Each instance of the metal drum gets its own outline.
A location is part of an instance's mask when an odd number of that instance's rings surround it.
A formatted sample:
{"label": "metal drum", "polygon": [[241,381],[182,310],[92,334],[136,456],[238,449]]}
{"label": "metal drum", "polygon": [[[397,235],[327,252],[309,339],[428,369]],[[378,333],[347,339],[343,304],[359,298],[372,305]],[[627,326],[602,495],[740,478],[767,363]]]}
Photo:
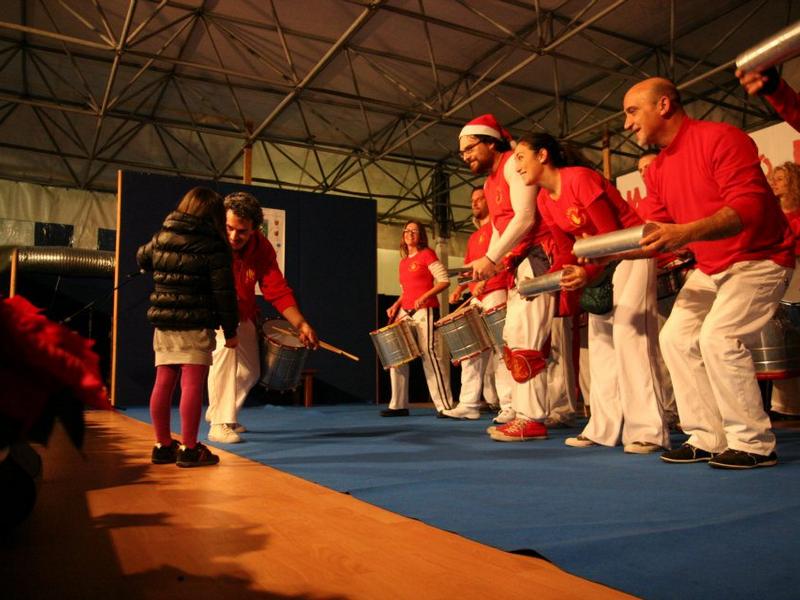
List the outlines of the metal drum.
{"label": "metal drum", "polygon": [[309,351],[296,336],[283,332],[294,330],[286,320],[266,320],[262,327],[265,349],[262,366],[262,376],[261,383],[269,389],[280,391],[293,390],[299,385],[306,358]]}
{"label": "metal drum", "polygon": [[482,315],[483,320],[496,348],[501,350],[505,344],[503,337],[503,329],[505,324],[506,314],[506,304],[504,303],[487,310]]}
{"label": "metal drum", "polygon": [[383,367],[387,369],[400,366],[416,358],[421,355],[413,328],[409,319],[404,319],[372,332],[370,336]]}
{"label": "metal drum", "polygon": [[477,308],[471,306],[446,316],[434,323],[435,330],[440,333],[450,352],[452,364],[457,365],[462,361],[478,355],[482,352],[492,347],[492,341]]}
{"label": "metal drum", "polygon": [[657,299],[660,300],[676,295],[680,290],[694,269],[694,259],[687,260],[677,259],[659,268],[657,278]]}
{"label": "metal drum", "polygon": [[779,309],[787,324],[800,332],[800,268],[796,267],[794,271],[786,292],[781,300]]}
{"label": "metal drum", "polygon": [[761,331],[757,345],[751,349],[757,378],[762,380],[783,379],[800,375],[800,331],[791,326],[785,314],[784,308],[780,306],[776,314]]}

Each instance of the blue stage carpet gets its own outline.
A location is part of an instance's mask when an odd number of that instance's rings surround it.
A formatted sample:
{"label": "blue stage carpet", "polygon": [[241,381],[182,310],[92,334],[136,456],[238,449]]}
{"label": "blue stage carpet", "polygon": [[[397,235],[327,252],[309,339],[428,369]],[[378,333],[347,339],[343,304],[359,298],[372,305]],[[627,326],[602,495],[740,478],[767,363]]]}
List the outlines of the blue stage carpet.
{"label": "blue stage carpet", "polygon": [[[490,417],[475,421],[436,420],[431,409],[412,410],[411,418],[380,418],[374,405],[346,405],[311,408],[269,406],[244,409],[239,418],[250,429],[243,444],[223,446],[229,451],[440,528],[507,551],[538,554],[571,573],[647,598],[797,598],[800,587],[800,431],[778,431],[780,464],[776,467],[739,472],[712,469],[705,464],[666,465],[655,455],[625,455],[620,448],[569,448],[563,439],[579,430],[552,431],[550,440],[521,443],[494,443],[484,432]],[[127,409],[127,415],[150,422],[146,407]],[[173,414],[173,430],[179,427],[177,409]],[[201,435],[204,440],[208,428],[203,422]],[[685,436],[674,436],[673,443],[680,443]]]}

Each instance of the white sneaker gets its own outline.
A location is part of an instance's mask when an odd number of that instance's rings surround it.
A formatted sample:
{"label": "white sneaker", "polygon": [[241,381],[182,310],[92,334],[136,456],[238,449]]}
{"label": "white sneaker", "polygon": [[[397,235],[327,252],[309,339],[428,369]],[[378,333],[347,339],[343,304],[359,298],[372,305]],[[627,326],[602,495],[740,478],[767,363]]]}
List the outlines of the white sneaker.
{"label": "white sneaker", "polygon": [[243,425],[242,424],[237,422],[237,423],[232,424],[231,428],[234,432],[239,433],[245,433],[247,432],[247,428]]}
{"label": "white sneaker", "polygon": [[648,442],[641,442],[637,441],[624,445],[624,453],[647,454],[664,451],[663,447],[657,444]]}
{"label": "white sneaker", "polygon": [[214,442],[230,444],[242,442],[242,438],[233,430],[229,424],[215,424],[211,426],[208,436],[208,440]]}
{"label": "white sneaker", "polygon": [[480,418],[480,410],[476,408],[459,405],[455,408],[441,411],[444,416],[454,419],[476,420]]}
{"label": "white sneaker", "polygon": [[499,424],[505,424],[513,421],[516,417],[515,411],[511,408],[505,407],[507,408],[503,408],[499,414],[493,418],[493,422]]}
{"label": "white sneaker", "polygon": [[582,435],[578,435],[580,436],[566,438],[565,443],[567,446],[582,448],[598,445],[590,439]]}

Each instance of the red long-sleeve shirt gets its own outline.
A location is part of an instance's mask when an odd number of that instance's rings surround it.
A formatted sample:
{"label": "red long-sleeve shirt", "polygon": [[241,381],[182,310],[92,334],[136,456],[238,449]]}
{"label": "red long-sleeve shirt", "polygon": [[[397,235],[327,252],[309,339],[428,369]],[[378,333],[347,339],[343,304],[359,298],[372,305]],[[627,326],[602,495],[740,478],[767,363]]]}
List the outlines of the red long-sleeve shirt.
{"label": "red long-sleeve shirt", "polygon": [[640,204],[641,213],[652,221],[684,224],[711,216],[724,207],[732,208],[741,219],[742,229],[738,234],[719,240],[694,242],[687,245],[694,254],[699,268],[708,275],[722,272],[738,261],[769,260],[786,267],[794,266],[793,237],[786,219],[768,184],[760,165],[757,149],[752,139],[740,130],[727,124],[696,120],[686,117],[673,141],[662,150],[645,174],[648,195]]}
{"label": "red long-sleeve shirt", "polygon": [[258,283],[264,298],[268,301],[281,313],[287,308],[298,304],[278,265],[276,253],[272,245],[258,229],[240,252],[234,252],[233,269],[237,295],[240,321],[255,319],[258,313],[258,307],[256,301],[255,284]]}
{"label": "red long-sleeve shirt", "polygon": [[766,98],[780,116],[790,125],[800,132],[800,94],[796,93],[782,78],[777,88],[773,93],[765,96]]}

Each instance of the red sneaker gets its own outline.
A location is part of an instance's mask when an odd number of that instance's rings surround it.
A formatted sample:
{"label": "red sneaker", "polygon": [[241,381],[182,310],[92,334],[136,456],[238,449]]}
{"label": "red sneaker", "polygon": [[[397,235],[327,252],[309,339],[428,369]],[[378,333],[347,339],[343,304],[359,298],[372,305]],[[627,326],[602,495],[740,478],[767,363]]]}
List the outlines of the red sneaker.
{"label": "red sneaker", "polygon": [[489,432],[490,437],[496,441],[513,442],[518,442],[530,440],[544,439],[548,439],[547,429],[543,424],[538,422],[517,418],[509,423],[495,428]]}

